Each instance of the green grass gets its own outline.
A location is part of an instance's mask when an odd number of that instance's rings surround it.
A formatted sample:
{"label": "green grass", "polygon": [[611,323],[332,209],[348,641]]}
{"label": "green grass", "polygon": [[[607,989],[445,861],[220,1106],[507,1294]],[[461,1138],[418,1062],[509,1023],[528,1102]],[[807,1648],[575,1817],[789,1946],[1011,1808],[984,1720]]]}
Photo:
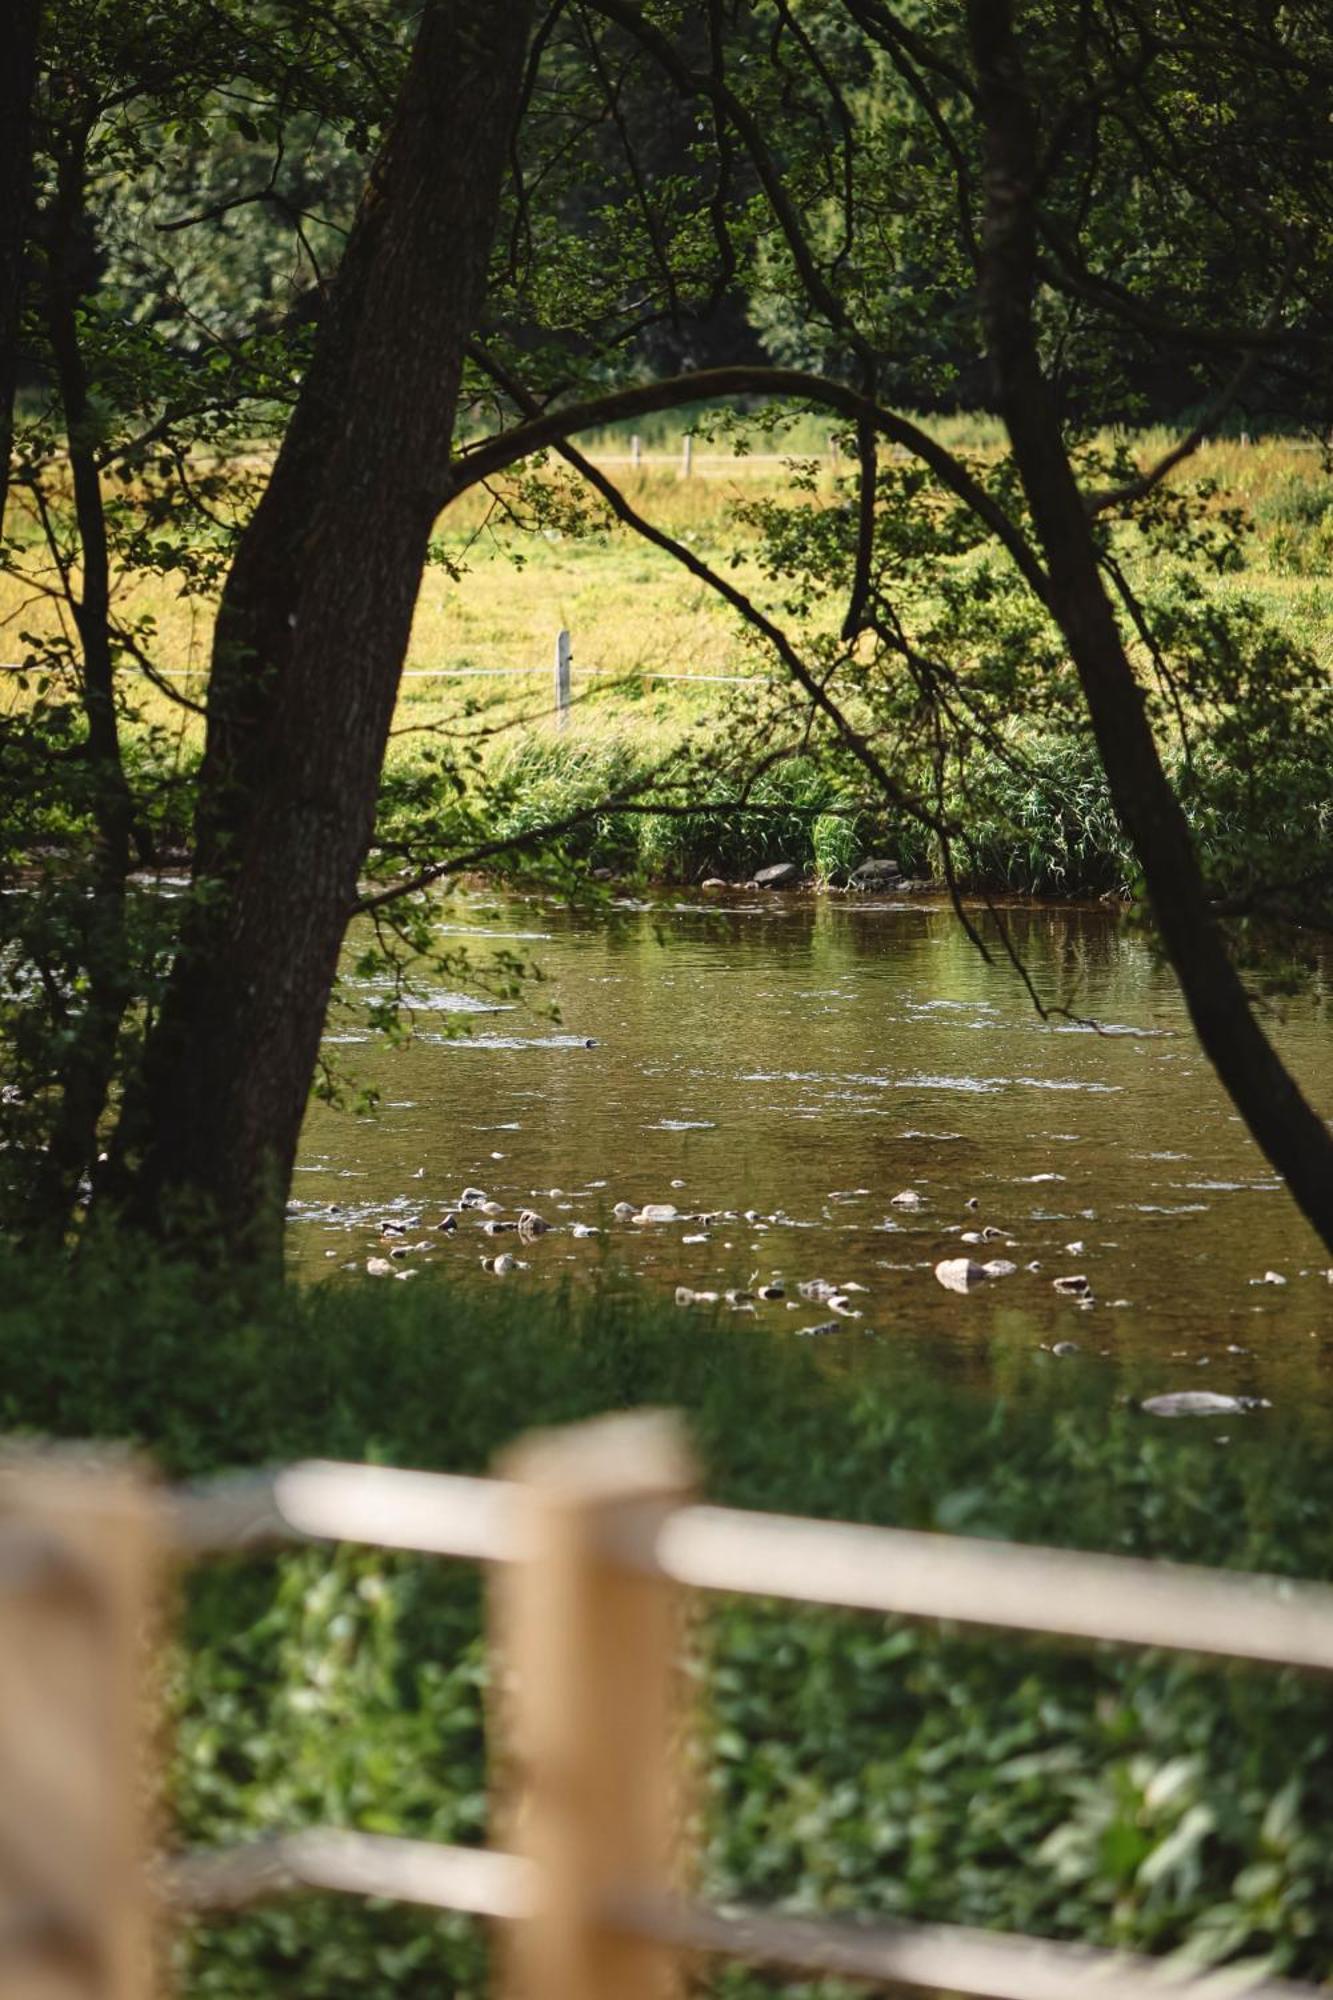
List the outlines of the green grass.
{"label": "green grass", "polygon": [[[608,1280],[589,1295],[548,1298],[358,1281],[246,1304],[208,1293],[195,1274],[133,1264],[88,1258],[75,1275],[7,1259],[0,1316],[0,1419],[7,1429],[132,1438],[177,1477],[309,1453],[475,1472],[522,1429],[647,1402],[685,1410],[712,1497],[732,1504],[1329,1577],[1333,1460],[1300,1435],[1236,1434],[1227,1450],[1188,1426],[1155,1426],[1060,1371],[1007,1398],[909,1372],[887,1349],[878,1370],[846,1382],[815,1351],[736,1323],[679,1315]],[[1318,1981],[1333,1969],[1333,1742],[1324,1688],[1300,1678],[1113,1651],[963,1636],[947,1628],[721,1599],[698,1624],[704,1890],[802,1909],[959,1920],[1213,1959],[1254,1958]],[[322,1821],[466,1842],[484,1837],[487,1670],[478,1577],[469,1566],[315,1549],[201,1571],[190,1589],[171,1693],[179,1732],[172,1787],[182,1837],[216,1842]],[[182,1954],[187,1997],[413,2000],[485,1991],[484,1943],[467,1923],[395,1908],[308,1897],[200,1928]],[[720,1973],[710,1990],[745,2000],[782,1983]]]}

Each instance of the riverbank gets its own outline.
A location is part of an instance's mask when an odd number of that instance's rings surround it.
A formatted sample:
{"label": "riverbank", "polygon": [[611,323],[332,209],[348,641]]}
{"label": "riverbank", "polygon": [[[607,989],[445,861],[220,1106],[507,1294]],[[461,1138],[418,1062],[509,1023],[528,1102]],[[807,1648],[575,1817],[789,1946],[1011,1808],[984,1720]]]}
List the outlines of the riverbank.
{"label": "riverbank", "polygon": [[[945,855],[938,835],[909,813],[884,802],[827,759],[793,756],[728,789],[725,769],[712,784],[684,750],[676,774],[672,741],[648,732],[608,727],[593,738],[538,731],[493,752],[462,787],[445,784],[431,757],[401,743],[390,754],[382,787],[374,866],[386,881],[433,853],[462,856],[464,868],[511,882],[583,879],[604,869],[612,879],[675,886],[719,879],[744,885],[765,868],[787,862],[816,885],[843,884],[867,861],[890,858],[904,878],[956,884],[963,892],[1060,899],[1133,898],[1139,871],[1115,812],[1094,746],[1085,732],[1041,732],[1015,723],[1010,744],[980,749],[946,775],[933,810],[963,830]],[[1201,859],[1220,897],[1239,900],[1256,883],[1280,884],[1294,877],[1315,882],[1333,880],[1333,815],[1326,807],[1327,774],[1302,764],[1265,768],[1263,779],[1202,743],[1163,749],[1167,768],[1195,832]],[[566,829],[543,840],[542,828]]]}
{"label": "riverbank", "polygon": [[[0,1413],[6,1430],[131,1440],[176,1478],[311,1454],[473,1472],[522,1429],[649,1402],[686,1410],[712,1499],[730,1504],[1328,1578],[1333,1465],[1324,1446],[1294,1430],[1239,1433],[1220,1451],[1211,1425],[1157,1424],[1109,1396],[1097,1380],[1053,1372],[1045,1387],[981,1396],[882,1355],[876,1370],[848,1383],[809,1345],[776,1344],[754,1325],[696,1323],[616,1283],[542,1299],[455,1284],[315,1286],[245,1306],[190,1273],[109,1257],[68,1272],[7,1255],[0,1287]],[[717,1601],[693,1627],[704,1755],[700,1786],[706,1894],[795,1908],[1003,1926],[1214,1961],[1253,1960],[1318,1981],[1333,1964],[1333,1798],[1326,1782],[1326,1695],[1303,1677],[984,1637],[883,1619]],[[170,1686],[178,1731],[172,1802],[180,1838],[209,1844],[324,1822],[468,1843],[484,1837],[485,1664],[479,1580],[472,1568],[345,1549],[243,1559],[195,1575]],[[485,1993],[485,1939],[462,1921],[311,1896],[197,1928],[178,1968],[187,2000],[258,2000],[278,1987],[293,2000],[421,2000],[444,1987],[463,2000]],[[711,1989],[734,2000],[809,1989],[736,1972]]]}

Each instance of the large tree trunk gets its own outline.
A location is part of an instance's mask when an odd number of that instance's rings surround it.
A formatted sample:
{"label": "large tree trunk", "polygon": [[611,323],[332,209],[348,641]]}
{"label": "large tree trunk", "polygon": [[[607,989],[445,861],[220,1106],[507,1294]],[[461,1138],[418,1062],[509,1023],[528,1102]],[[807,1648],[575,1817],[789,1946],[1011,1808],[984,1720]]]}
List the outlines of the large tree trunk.
{"label": "large tree trunk", "polygon": [[377,788],[430,530],[444,498],[464,349],[476,329],[519,92],[529,10],[527,0],[435,0],[425,11],[398,108],[324,311],[313,361],[267,490],[241,542],[218,619],[209,700],[208,739],[197,825],[196,900],[148,1053],[143,1085],[126,1109],[111,1186],[131,1221],[167,1234],[198,1225],[213,1230],[232,1253],[271,1264],[279,1258],[285,1199],[337,962],[372,830]]}
{"label": "large tree trunk", "polygon": [[1050,598],[1082,685],[1114,803],[1138,857],[1161,935],[1202,1047],[1253,1136],[1327,1247],[1333,1250],[1333,1134],[1305,1099],[1256,1021],[1221,932],[1209,911],[1207,891],[1186,818],[1164,772],[1135,677],[1099,572],[1091,526],[1063,440],[1058,411],[1040,364],[1032,317],[1036,264],[1034,209],[1037,169],[1036,121],[1013,28],[1010,0],[968,0],[986,148],[986,192],[981,305],[1001,408],[1050,576]]}
{"label": "large tree trunk", "polygon": [[9,479],[14,398],[18,371],[18,333],[32,183],[32,106],[35,87],[40,0],[9,0],[8,18],[0,45],[0,525],[3,529]]}

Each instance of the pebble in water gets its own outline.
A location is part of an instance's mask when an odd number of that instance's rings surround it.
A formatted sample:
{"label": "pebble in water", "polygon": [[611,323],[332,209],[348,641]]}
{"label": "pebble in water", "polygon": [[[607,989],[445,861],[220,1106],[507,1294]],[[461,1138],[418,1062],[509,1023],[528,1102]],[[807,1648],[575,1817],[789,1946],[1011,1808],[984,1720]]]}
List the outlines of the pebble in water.
{"label": "pebble in water", "polygon": [[459,1199],[459,1208],[474,1208],[481,1207],[487,1200],[487,1196],[484,1190],[474,1187],[465,1187]]}
{"label": "pebble in water", "polygon": [[615,1204],[612,1212],[614,1217],[621,1220],[628,1220],[634,1218],[637,1212],[633,1204],[626,1201],[620,1201]]}
{"label": "pebble in water", "polygon": [[757,1298],[766,1302],[772,1302],[782,1299],[785,1295],[785,1286],[779,1281],[775,1281],[759,1287],[756,1294]]}
{"label": "pebble in water", "polygon": [[934,1274],[938,1282],[947,1289],[960,1293],[965,1293],[986,1281],[987,1273],[982,1265],[966,1257],[942,1260],[934,1268]]}
{"label": "pebble in water", "polygon": [[672,1203],[650,1203],[645,1205],[638,1212],[632,1214],[632,1220],[639,1224],[650,1224],[674,1221],[680,1219],[679,1211]]}
{"label": "pebble in water", "polygon": [[1084,1274],[1073,1274],[1053,1279],[1053,1289],[1064,1296],[1083,1297],[1089,1294],[1091,1289],[1090,1282]]}
{"label": "pebble in water", "polygon": [[1196,1390],[1161,1394],[1144,1399],[1139,1406],[1145,1414],[1170,1418],[1189,1416],[1232,1415],[1242,1413],[1254,1407],[1267,1407],[1262,1399],[1242,1398],[1216,1392]]}
{"label": "pebble in water", "polygon": [[372,1257],[367,1259],[365,1267],[367,1274],[375,1276],[389,1275],[394,1268],[388,1259],[380,1257]]}
{"label": "pebble in water", "polygon": [[518,1232],[524,1240],[532,1240],[548,1232],[550,1226],[540,1214],[530,1209],[526,1209],[520,1212],[517,1223]]}
{"label": "pebble in water", "polygon": [[458,1219],[456,1214],[449,1212],[444,1215],[433,1225],[438,1232],[453,1233],[457,1231]]}
{"label": "pebble in water", "polygon": [[911,1211],[918,1210],[924,1206],[924,1199],[920,1193],[913,1189],[904,1189],[890,1199],[890,1205],[897,1208]]}

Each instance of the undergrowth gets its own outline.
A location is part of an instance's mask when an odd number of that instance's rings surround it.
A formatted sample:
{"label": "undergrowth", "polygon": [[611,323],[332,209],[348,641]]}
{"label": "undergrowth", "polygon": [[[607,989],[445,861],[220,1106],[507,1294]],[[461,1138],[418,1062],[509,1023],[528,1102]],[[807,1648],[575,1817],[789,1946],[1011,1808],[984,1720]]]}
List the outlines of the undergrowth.
{"label": "undergrowth", "polygon": [[[814,1354],[751,1328],[672,1314],[609,1278],[589,1296],[507,1297],[423,1281],[411,1287],[335,1284],[246,1304],[184,1272],[102,1256],[74,1273],[7,1258],[0,1314],[0,1419],[8,1430],[133,1439],[175,1477],[311,1453],[476,1472],[520,1430],[647,1402],[685,1410],[711,1497],[732,1504],[1328,1577],[1333,1461],[1311,1441],[1253,1432],[1224,1451],[1186,1426],[1164,1428],[1060,1377],[1021,1400],[984,1397],[912,1371],[891,1355],[852,1382],[828,1374]],[[1333,1740],[1324,1690],[1293,1674],[988,1637],[935,1626],[719,1599],[694,1628],[700,1672],[704,1891],[800,1909],[958,1920],[1216,1960],[1249,1959],[1320,1981],[1333,1969]],[[193,1577],[171,1686],[178,1738],[171,1783],[179,1838],[213,1843],[322,1822],[471,1843],[485,1837],[487,1669],[479,1579],[471,1568],[341,1548],[222,1563]],[[464,1920],[312,1896],[199,1927],[181,1946],[181,1990],[189,1996],[412,2000],[485,1991],[485,1943]],[[716,1974],[710,1990],[733,1997],[811,1990],[739,1970]]]}

